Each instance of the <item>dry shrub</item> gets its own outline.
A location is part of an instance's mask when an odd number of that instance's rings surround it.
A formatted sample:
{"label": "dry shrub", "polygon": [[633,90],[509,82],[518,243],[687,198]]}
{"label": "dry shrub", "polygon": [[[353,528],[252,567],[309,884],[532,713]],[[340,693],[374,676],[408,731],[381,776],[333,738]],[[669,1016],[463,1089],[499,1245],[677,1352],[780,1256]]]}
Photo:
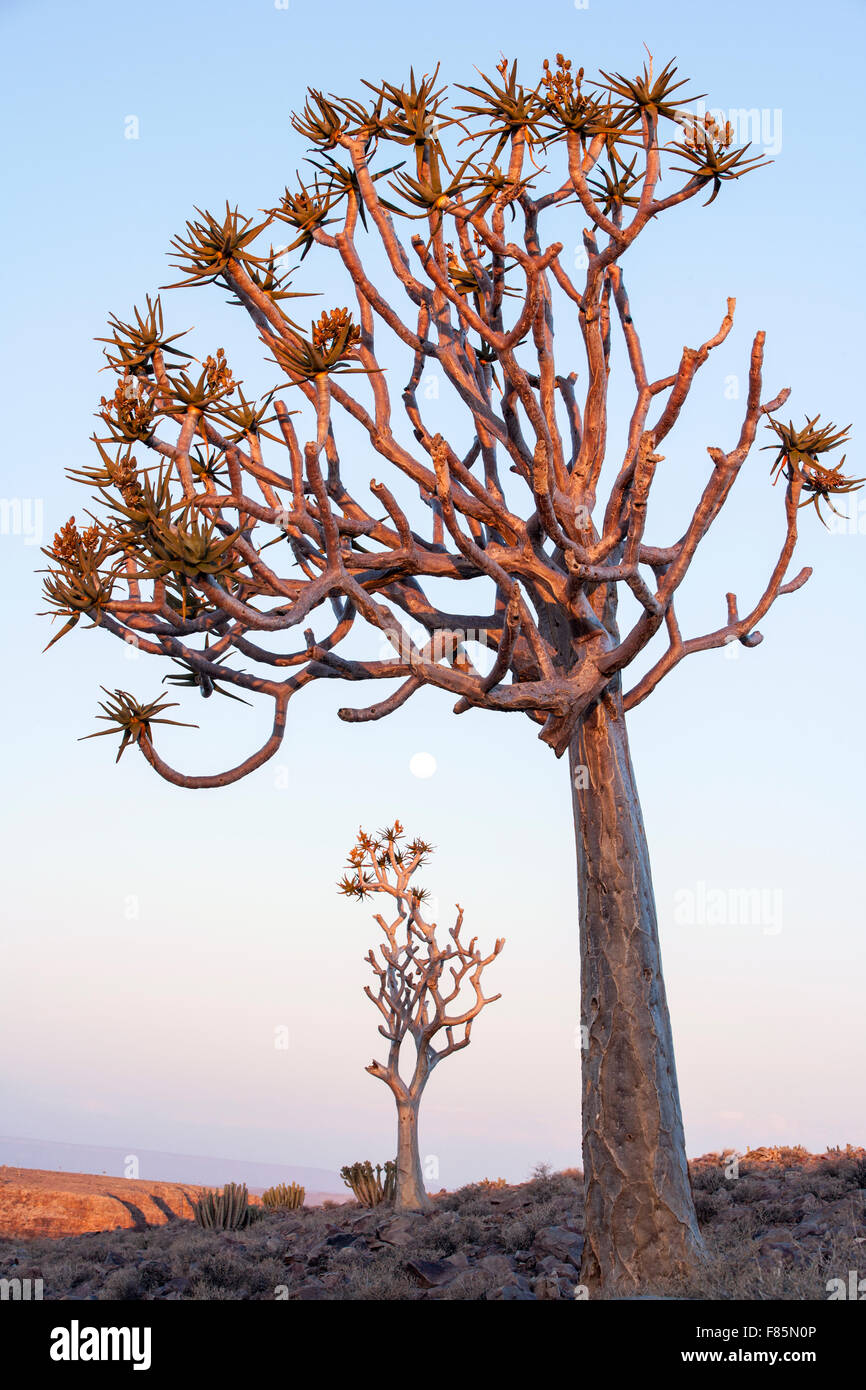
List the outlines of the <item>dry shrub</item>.
{"label": "dry shrub", "polygon": [[145,1291],[143,1282],[138,1271],[134,1266],[113,1271],[103,1282],[97,1296],[98,1300],[107,1300],[131,1301],[141,1299]]}
{"label": "dry shrub", "polygon": [[693,1193],[702,1192],[713,1193],[723,1186],[726,1180],[722,1168],[711,1165],[703,1165],[691,1171],[691,1181]]}
{"label": "dry shrub", "polygon": [[418,1286],[402,1268],[390,1261],[360,1265],[351,1270],[345,1283],[332,1291],[332,1296],[340,1300],[383,1301],[409,1300],[417,1293]]}

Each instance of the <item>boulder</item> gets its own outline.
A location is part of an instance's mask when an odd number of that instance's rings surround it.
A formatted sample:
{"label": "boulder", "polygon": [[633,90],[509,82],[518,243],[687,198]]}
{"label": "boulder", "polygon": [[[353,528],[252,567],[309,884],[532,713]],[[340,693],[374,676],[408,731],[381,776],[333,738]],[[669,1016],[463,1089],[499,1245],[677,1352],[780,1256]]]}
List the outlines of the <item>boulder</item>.
{"label": "boulder", "polygon": [[505,1254],[489,1254],[477,1262],[477,1267],[488,1272],[496,1278],[505,1280],[511,1277],[515,1272],[512,1262]]}
{"label": "boulder", "polygon": [[406,1246],[414,1242],[417,1237],[419,1224],[424,1218],[418,1213],[402,1213],[381,1224],[377,1228],[377,1234],[380,1240],[390,1245],[398,1247]]}
{"label": "boulder", "polygon": [[525,1281],[506,1284],[498,1293],[493,1295],[494,1300],[511,1301],[535,1301],[535,1296]]}
{"label": "boulder", "polygon": [[328,1247],[335,1250],[341,1250],[354,1245],[362,1238],[360,1235],[350,1232],[336,1231],[326,1237],[324,1244]]}
{"label": "boulder", "polygon": [[453,1281],[461,1270],[449,1261],[425,1260],[409,1260],[404,1267],[406,1271],[414,1281],[424,1288],[433,1288],[445,1285]]}
{"label": "boulder", "polygon": [[579,1268],[585,1238],[580,1234],[562,1225],[543,1228],[536,1235],[533,1248],[538,1258],[552,1254],[557,1260],[568,1261]]}

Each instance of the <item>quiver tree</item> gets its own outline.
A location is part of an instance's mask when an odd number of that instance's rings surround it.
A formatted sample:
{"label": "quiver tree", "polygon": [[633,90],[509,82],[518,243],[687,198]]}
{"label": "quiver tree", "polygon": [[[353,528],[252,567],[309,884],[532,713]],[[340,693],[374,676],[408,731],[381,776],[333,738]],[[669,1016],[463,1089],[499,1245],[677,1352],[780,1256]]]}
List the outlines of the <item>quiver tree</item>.
{"label": "quiver tree", "polygon": [[[443,1059],[469,1046],[473,1022],[484,1007],[502,996],[484,997],[481,979],[484,970],[500,953],[505,940],[497,939],[491,952],[483,956],[474,936],[468,943],[461,939],[464,912],[458,903],[455,924],[448,930],[448,940],[437,939],[438,924],[426,920],[422,909],[430,894],[412,879],[427,864],[433,846],[417,838],[408,843],[400,821],[373,836],[361,831],[348,858],[347,868],[338,886],[341,894],[361,900],[380,894],[393,899],[393,913],[374,915],[384,938],[366,957],[375,976],[375,987],[365,986],[365,992],[383,1017],[378,1030],[388,1043],[387,1062],[373,1061],[365,1070],[385,1083],[395,1097],[398,1121],[396,1208],[421,1211],[430,1205],[424,1185],[418,1138],[418,1112],[422,1096],[432,1071]],[[402,1046],[411,1037],[415,1054],[403,1076],[400,1070]]]}
{"label": "quiver tree", "polygon": [[[128,322],[112,317],[105,355],[117,389],[102,400],[95,466],[71,475],[95,493],[100,511],[83,532],[71,520],[49,549],[48,602],[67,632],[83,619],[175,666],[175,684],[272,702],[272,732],[239,765],[202,776],[175,769],[156,748],[155,725],[168,704],[115,691],[102,717],[168,781],[189,789],[223,787],[259,767],[281,747],[290,699],[318,680],[381,690],[340,710],[346,722],[381,720],[427,685],[447,694],[457,712],[519,713],[537,724],[540,739],[571,765],[579,883],[586,1239],[583,1282],[625,1286],[687,1269],[701,1252],[687,1169],[649,863],[624,718],[688,655],[736,642],[753,649],[770,606],[805,583],[809,569],[790,574],[800,509],[859,486],[825,459],[848,431],[775,419],[789,392],[763,393],[764,333],[753,336],[739,436],[709,448],[705,478],[681,477],[692,515],[681,535],[647,537],[653,482],[698,372],[733,329],[734,299],[729,299],[720,326],[657,377],[648,369],[622,266],[635,240],[695,197],[706,201],[764,161],[735,144],[733,131],[693,115],[674,69],[588,78],[561,56],[528,88],[506,62],[450,98],[435,76],[369,85],[361,99],[311,92],[293,127],[313,148],[310,171],[257,223],[235,211],[199,213],[172,247],[182,286],[215,286],[246,314],[282,387],[249,401],[220,349],[195,369],[177,334],[166,334],[159,298]],[[683,635],[676,596],[744,466],[762,420],[773,429],[780,518],[763,590],[742,608],[732,591],[718,625]],[[324,308],[308,330],[297,322],[284,258],[297,252],[305,273],[326,256],[344,277],[351,308]],[[607,448],[608,386],[616,338],[634,387],[622,451]],[[465,427],[445,438],[443,408],[419,389],[428,369],[441,374]],[[581,274],[543,226],[583,239]],[[359,436],[387,474],[363,489]],[[468,580],[485,581],[489,602],[460,600]],[[624,688],[623,675],[646,652],[643,673]],[[289,235],[281,255],[261,238]]]}

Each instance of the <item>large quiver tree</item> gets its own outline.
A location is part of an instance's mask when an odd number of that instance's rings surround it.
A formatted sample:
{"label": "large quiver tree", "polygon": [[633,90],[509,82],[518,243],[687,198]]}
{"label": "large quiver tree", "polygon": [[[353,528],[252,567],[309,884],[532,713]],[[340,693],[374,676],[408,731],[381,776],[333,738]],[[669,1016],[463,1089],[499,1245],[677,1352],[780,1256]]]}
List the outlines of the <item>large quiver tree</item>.
{"label": "large quiver tree", "polygon": [[[588,1211],[584,1282],[613,1288],[687,1270],[701,1252],[689,1183],[646,843],[623,718],[688,654],[736,641],[751,648],[770,605],[808,579],[807,568],[788,578],[800,509],[858,485],[824,460],[846,432],[770,419],[789,393],[763,398],[764,333],[754,335],[739,437],[708,449],[709,467],[682,535],[651,542],[645,537],[653,481],[698,371],[733,328],[732,298],[718,328],[658,378],[649,373],[622,272],[626,252],[660,218],[762,163],[709,118],[696,118],[672,66],[632,78],[603,73],[592,82],[561,56],[528,88],[506,62],[448,102],[435,77],[369,86],[366,101],[311,92],[294,128],[314,147],[310,173],[257,224],[227,207],[224,218],[200,212],[173,245],[183,287],[216,282],[246,314],[300,411],[299,418],[276,391],[248,401],[220,349],[195,372],[155,301],[129,323],[113,318],[106,354],[118,387],[102,404],[98,464],[76,475],[105,505],[84,532],[71,520],[49,550],[48,600],[68,631],[84,617],[144,652],[179,663],[175,683],[273,701],[273,728],[261,747],[235,767],[199,776],[174,769],[157,750],[153,733],[168,702],[110,693],[101,716],[167,780],[189,789],[225,786],[259,767],[281,746],[291,697],[315,681],[385,684],[380,698],[340,710],[346,721],[380,720],[429,685],[453,697],[455,711],[519,712],[539,725],[539,737],[572,765],[581,923],[584,1162]],[[781,529],[764,590],[741,612],[732,592],[721,624],[686,638],[677,621],[676,595],[748,457],[762,418],[774,428]],[[277,254],[261,238],[288,227],[287,255],[329,256],[342,270],[353,308],[325,309],[307,331],[288,315],[293,295]],[[612,341],[618,325],[635,391],[621,456],[607,456],[607,407]],[[468,443],[445,438],[445,403],[429,405],[421,380],[433,368],[443,375],[468,427]],[[356,461],[359,430],[388,474],[363,491]],[[622,676],[659,633],[663,646],[625,693]],[[579,278],[559,239],[544,240],[543,223],[583,243]],[[481,612],[458,597],[467,580],[486,580],[491,599]],[[402,391],[391,388],[403,359]]]}

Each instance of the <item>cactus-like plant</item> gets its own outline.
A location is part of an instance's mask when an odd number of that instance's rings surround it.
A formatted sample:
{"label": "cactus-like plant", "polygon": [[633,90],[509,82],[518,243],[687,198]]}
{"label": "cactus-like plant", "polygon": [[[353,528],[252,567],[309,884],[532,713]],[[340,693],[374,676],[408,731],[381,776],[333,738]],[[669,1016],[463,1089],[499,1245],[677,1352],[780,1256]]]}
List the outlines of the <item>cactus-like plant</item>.
{"label": "cactus-like plant", "polygon": [[397,1165],[395,1161],[387,1161],[384,1166],[384,1181],[382,1165],[377,1164],[375,1171],[369,1160],[342,1167],[341,1176],[346,1186],[350,1188],[356,1198],[363,1206],[372,1207],[380,1204],[393,1202],[396,1191]]}
{"label": "cactus-like plant", "polygon": [[305,1187],[293,1182],[289,1184],[281,1184],[270,1187],[262,1194],[262,1203],[264,1207],[271,1209],[289,1209],[293,1210],[303,1206],[305,1198]]}
{"label": "cactus-like plant", "polygon": [[387,1202],[393,1203],[396,1197],[397,1179],[397,1166],[396,1161],[388,1161],[385,1165],[385,1178],[383,1186],[383,1200]]}
{"label": "cactus-like plant", "polygon": [[205,1229],[231,1230],[247,1228],[260,1214],[259,1209],[249,1206],[249,1197],[246,1184],[227,1183],[222,1192],[205,1190],[198,1201],[193,1203],[195,1222]]}

